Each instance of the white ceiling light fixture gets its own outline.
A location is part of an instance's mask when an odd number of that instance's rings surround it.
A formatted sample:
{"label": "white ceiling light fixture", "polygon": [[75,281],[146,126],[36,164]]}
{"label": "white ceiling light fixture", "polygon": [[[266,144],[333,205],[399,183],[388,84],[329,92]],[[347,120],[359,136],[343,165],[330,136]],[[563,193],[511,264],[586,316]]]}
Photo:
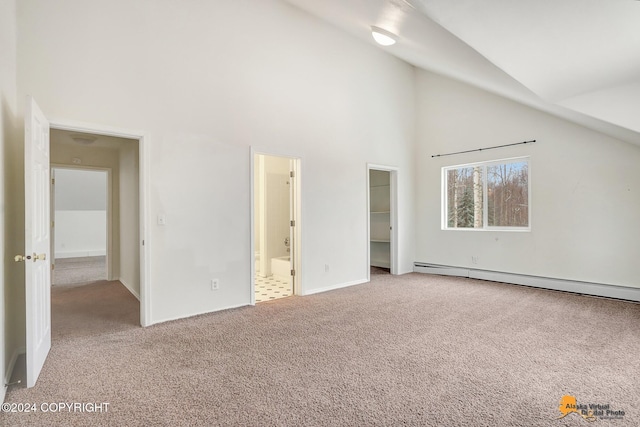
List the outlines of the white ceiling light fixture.
{"label": "white ceiling light fixture", "polygon": [[396,43],[397,39],[396,35],[388,31],[381,28],[375,26],[371,26],[372,36],[377,43],[383,46],[390,46]]}
{"label": "white ceiling light fixture", "polygon": [[70,135],[71,139],[77,143],[83,145],[90,145],[97,141],[98,138],[94,136],[88,135]]}

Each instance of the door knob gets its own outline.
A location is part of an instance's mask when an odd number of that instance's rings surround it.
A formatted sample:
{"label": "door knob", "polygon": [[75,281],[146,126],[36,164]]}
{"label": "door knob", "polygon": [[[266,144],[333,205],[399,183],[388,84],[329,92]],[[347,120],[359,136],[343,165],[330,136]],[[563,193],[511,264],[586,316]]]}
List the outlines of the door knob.
{"label": "door knob", "polygon": [[34,263],[38,260],[46,260],[46,253],[39,254],[33,253],[33,255],[27,255],[25,256],[21,255],[17,255],[14,257],[14,261],[17,262],[21,262],[32,259]]}

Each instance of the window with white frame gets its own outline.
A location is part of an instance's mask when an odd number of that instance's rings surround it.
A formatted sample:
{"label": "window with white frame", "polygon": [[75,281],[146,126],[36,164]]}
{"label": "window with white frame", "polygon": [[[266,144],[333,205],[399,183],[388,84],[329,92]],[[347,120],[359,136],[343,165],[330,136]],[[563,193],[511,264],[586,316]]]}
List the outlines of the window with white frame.
{"label": "window with white frame", "polygon": [[442,168],[443,192],[443,229],[477,229],[530,230],[530,207],[529,158],[510,159],[453,166]]}

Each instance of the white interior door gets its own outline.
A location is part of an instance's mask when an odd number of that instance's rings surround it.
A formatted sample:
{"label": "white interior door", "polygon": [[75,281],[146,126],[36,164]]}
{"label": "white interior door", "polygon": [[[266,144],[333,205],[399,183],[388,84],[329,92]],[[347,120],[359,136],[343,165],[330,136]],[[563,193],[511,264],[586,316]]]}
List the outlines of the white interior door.
{"label": "white interior door", "polygon": [[51,308],[50,209],[50,195],[49,124],[45,116],[32,98],[28,97],[26,106],[25,121],[25,269],[26,286],[25,290],[26,306],[26,365],[27,387],[34,387],[51,346]]}

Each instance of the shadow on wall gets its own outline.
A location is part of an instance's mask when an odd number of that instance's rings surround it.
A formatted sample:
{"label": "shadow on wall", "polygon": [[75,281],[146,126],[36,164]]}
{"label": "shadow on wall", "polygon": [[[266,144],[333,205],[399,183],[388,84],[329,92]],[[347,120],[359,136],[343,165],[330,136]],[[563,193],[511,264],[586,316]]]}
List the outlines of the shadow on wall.
{"label": "shadow on wall", "polygon": [[24,285],[25,281],[24,264],[13,262],[13,255],[24,253],[24,155],[23,132],[22,128],[18,126],[18,119],[13,113],[13,109],[3,94],[2,99],[2,136],[4,143],[2,149],[3,164],[4,198],[2,202],[4,210],[3,246],[4,254],[2,258],[4,292],[5,348],[5,367],[16,356],[15,352],[24,347],[26,330],[25,319],[25,300]]}

